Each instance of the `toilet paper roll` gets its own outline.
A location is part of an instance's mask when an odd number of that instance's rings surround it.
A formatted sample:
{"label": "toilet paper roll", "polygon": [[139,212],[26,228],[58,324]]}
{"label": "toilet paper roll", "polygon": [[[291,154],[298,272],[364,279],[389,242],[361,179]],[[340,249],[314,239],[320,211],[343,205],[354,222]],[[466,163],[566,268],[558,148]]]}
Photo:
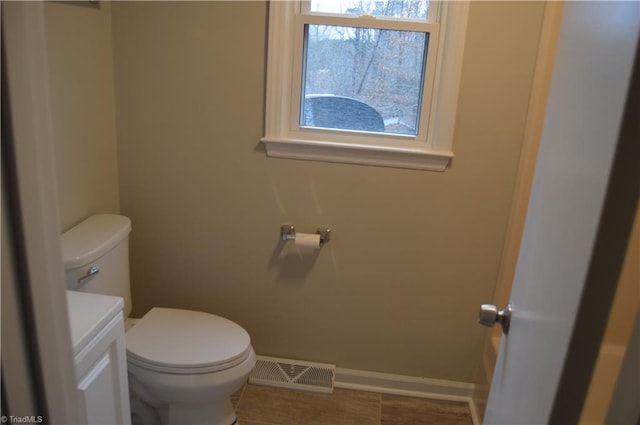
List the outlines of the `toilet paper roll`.
{"label": "toilet paper roll", "polygon": [[320,236],[321,235],[317,234],[297,233],[295,237],[295,246],[303,248],[313,248],[317,249],[320,248]]}

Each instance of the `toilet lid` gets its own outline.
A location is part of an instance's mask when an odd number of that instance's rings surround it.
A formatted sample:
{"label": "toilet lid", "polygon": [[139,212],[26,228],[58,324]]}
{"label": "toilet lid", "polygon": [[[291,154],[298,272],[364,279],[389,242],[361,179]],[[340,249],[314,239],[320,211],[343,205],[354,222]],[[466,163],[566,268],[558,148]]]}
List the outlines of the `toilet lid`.
{"label": "toilet lid", "polygon": [[128,361],[146,368],[171,373],[205,373],[230,368],[243,361],[251,353],[250,337],[242,327],[231,321],[222,317],[207,313],[186,310],[162,308],[153,308],[126,333],[126,342]]}

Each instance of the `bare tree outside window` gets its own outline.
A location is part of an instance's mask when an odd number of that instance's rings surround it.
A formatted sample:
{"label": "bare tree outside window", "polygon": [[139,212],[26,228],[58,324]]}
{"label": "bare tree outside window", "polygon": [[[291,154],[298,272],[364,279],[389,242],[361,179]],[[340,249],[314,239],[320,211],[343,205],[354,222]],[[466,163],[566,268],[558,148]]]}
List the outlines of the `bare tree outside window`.
{"label": "bare tree outside window", "polygon": [[365,15],[387,17],[413,19],[426,19],[429,11],[429,0],[320,0],[312,0],[310,7],[311,12],[316,12],[357,15]]}
{"label": "bare tree outside window", "polygon": [[[407,134],[417,134],[425,66],[429,38],[429,34],[424,32],[387,30],[371,28],[307,24],[305,28],[304,77],[301,122],[302,126],[361,130],[380,132],[379,126],[368,128],[357,123],[352,126],[343,124],[352,112],[345,102],[318,102],[314,99],[314,105],[333,105],[344,109],[333,115],[342,115],[341,124],[331,125],[314,123],[313,108],[305,104],[307,99],[321,96],[353,99],[371,106],[380,116],[384,124],[384,133]],[[363,0],[321,1],[313,0],[310,9],[317,12],[423,19],[428,15],[428,2],[424,0],[391,0],[381,1]],[[353,120],[360,120],[363,116],[354,114]]]}

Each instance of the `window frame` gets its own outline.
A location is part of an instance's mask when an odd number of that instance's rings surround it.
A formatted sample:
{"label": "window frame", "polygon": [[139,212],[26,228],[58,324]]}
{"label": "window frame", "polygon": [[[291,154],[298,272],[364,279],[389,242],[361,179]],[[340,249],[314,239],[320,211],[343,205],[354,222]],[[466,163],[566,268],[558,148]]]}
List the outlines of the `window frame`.
{"label": "window frame", "polygon": [[[431,2],[428,20],[381,18],[310,12],[308,2],[271,0],[269,6],[269,27],[265,123],[265,134],[262,139],[269,157],[311,160],[439,171],[444,171],[453,157],[452,144],[469,5],[467,1]],[[429,32],[429,41],[423,85],[423,96],[417,136],[410,135],[301,127],[299,119],[302,87],[304,28],[306,24],[336,25]]]}

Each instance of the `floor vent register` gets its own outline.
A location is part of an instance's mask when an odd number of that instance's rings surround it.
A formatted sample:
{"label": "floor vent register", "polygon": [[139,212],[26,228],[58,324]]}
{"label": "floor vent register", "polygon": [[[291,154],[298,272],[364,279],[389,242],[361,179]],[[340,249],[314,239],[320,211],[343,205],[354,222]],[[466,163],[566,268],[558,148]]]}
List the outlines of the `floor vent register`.
{"label": "floor vent register", "polygon": [[332,393],[334,385],[335,365],[309,362],[261,356],[257,356],[257,361],[254,369],[249,378],[249,383],[278,387],[326,393]]}

